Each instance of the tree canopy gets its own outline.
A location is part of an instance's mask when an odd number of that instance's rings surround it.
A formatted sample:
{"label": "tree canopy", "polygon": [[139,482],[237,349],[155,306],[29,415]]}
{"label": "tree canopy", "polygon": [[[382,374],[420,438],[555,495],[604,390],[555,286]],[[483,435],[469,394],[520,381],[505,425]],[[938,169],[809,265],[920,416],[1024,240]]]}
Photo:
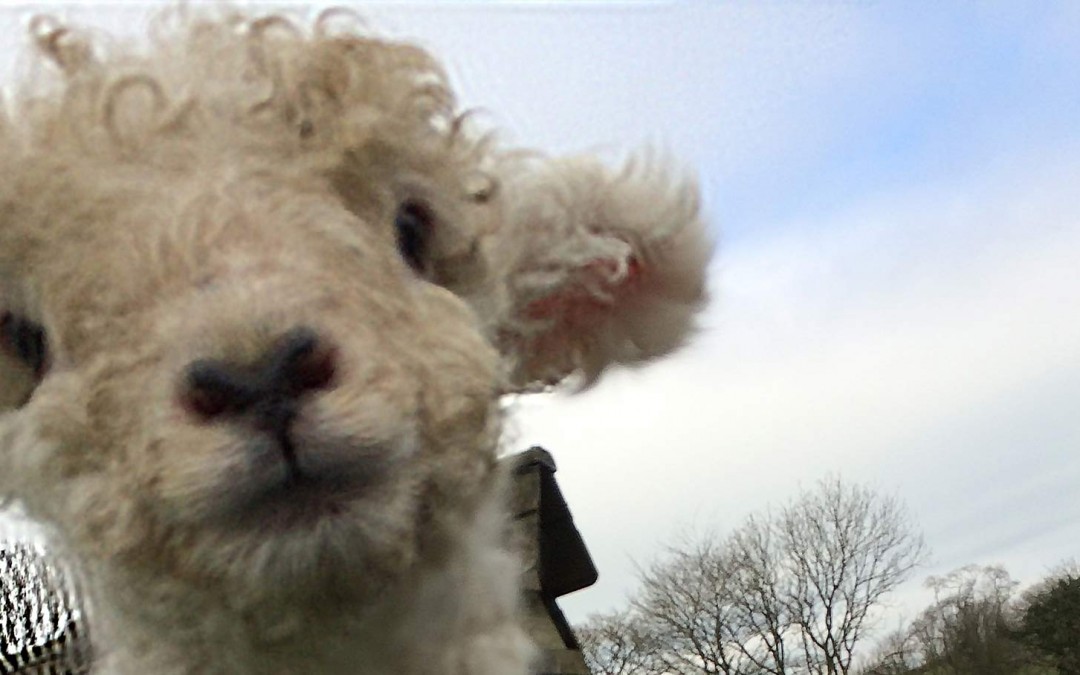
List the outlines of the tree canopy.
{"label": "tree canopy", "polygon": [[845,675],[851,671],[856,647],[865,637],[871,614],[885,596],[907,578],[924,557],[926,547],[900,502],[865,488],[829,478],[771,513],[752,516],[730,535],[690,538],[668,547],[665,555],[641,571],[641,589],[626,613],[594,617],[581,629],[586,658],[599,675],[640,675],[658,673],[677,675]]}
{"label": "tree canopy", "polygon": [[923,562],[927,551],[905,508],[898,500],[834,478],[825,480],[776,509],[750,516],[728,535],[683,536],[639,572],[640,587],[623,610],[592,616],[577,632],[594,675],[1080,675],[1080,564],[1067,563],[1024,592],[1003,567],[970,565],[925,580],[935,599],[910,622],[880,637],[875,646],[866,643],[882,603]]}

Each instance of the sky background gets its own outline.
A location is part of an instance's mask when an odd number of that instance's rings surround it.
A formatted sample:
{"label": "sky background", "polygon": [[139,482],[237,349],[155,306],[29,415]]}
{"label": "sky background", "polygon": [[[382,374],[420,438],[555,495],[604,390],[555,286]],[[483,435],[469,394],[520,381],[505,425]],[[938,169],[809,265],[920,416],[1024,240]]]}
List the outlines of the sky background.
{"label": "sky background", "polygon": [[[541,444],[556,456],[559,481],[600,572],[599,584],[560,601],[572,621],[622,605],[635,587],[635,562],[645,564],[681,531],[732,530],[747,515],[784,501],[828,474],[868,485],[906,503],[933,553],[930,561],[894,599],[890,615],[912,615],[929,600],[921,580],[966,564],[1001,564],[1026,584],[1080,550],[1080,2],[1025,0],[1007,2],[799,1],[416,3],[357,5],[378,29],[428,45],[446,60],[465,107],[480,106],[509,142],[559,153],[595,150],[613,158],[634,147],[664,147],[699,174],[710,221],[719,244],[708,282],[714,297],[689,348],[645,369],[615,372],[586,394],[530,397],[515,404],[508,448]],[[53,4],[54,12],[131,31],[143,10],[117,4],[98,9]],[[3,35],[18,35],[32,11],[23,6],[0,13]],[[4,80],[18,69],[13,40],[0,47]]]}

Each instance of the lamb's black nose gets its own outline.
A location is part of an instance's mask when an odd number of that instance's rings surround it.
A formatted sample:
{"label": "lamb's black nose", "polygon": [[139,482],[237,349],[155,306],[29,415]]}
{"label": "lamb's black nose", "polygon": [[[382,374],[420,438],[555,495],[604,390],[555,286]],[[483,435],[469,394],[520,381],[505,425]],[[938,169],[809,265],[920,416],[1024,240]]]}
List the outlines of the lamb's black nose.
{"label": "lamb's black nose", "polygon": [[306,393],[331,388],[337,366],[335,350],[312,329],[302,326],[285,333],[267,354],[253,364],[237,364],[215,359],[196,360],[186,368],[181,397],[184,406],[199,417],[207,421],[228,416],[243,417],[259,428],[278,434],[283,433],[295,416],[300,398]]}

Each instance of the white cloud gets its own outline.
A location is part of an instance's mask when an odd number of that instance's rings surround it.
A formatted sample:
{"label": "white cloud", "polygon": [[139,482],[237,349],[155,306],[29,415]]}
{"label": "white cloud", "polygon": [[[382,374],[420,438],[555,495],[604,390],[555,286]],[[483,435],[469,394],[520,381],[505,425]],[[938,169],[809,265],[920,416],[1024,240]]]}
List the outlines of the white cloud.
{"label": "white cloud", "polygon": [[553,451],[561,468],[560,481],[603,574],[597,590],[566,599],[571,616],[616,603],[633,584],[629,555],[644,562],[673,531],[696,520],[728,528],[746,513],[781,499],[830,471],[871,483],[908,501],[945,566],[1003,560],[1020,576],[1038,574],[1063,554],[1053,540],[1075,531],[1080,509],[1071,495],[1080,477],[1080,419],[1057,412],[1080,392],[1080,292],[1080,205],[1067,187],[1080,181],[1080,163],[1056,152],[1019,159],[1007,172],[877,198],[826,220],[722,251],[713,282],[718,300],[705,317],[705,329],[691,349],[649,370],[615,373],[594,391],[575,398],[523,402],[519,422],[522,443],[541,443]]}

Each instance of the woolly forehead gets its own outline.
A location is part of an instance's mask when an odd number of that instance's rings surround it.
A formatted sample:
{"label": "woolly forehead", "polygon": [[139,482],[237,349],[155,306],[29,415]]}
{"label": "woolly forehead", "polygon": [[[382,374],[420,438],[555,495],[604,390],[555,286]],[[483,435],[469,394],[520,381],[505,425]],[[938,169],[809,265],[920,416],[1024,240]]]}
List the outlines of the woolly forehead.
{"label": "woolly forehead", "polygon": [[308,183],[314,177],[331,180],[349,207],[360,210],[418,188],[451,199],[492,192],[480,165],[492,159],[488,140],[468,134],[439,64],[421,48],[364,36],[332,33],[325,16],[307,30],[280,17],[247,18],[216,11],[190,16],[184,9],[160,13],[149,49],[94,42],[88,36],[43,18],[30,26],[44,72],[22,84],[14,100],[6,141],[15,154],[47,157],[55,169],[111,175],[133,168],[138,180],[146,170],[158,169],[165,181],[225,166],[234,174],[275,172],[279,177]]}
{"label": "woolly forehead", "polygon": [[494,187],[479,168],[489,144],[466,135],[441,70],[431,57],[417,47],[362,37],[330,35],[321,21],[308,33],[280,18],[244,20],[234,16],[223,21],[183,20],[178,27],[160,30],[151,57],[102,48],[76,32],[41,19],[32,26],[39,51],[59,78],[28,84],[16,100],[6,140],[11,149],[3,165],[5,201],[11,206],[0,229],[6,259],[25,269],[34,258],[58,260],[59,248],[69,245],[85,256],[97,240],[103,251],[145,235],[131,228],[177,228],[184,212],[218,198],[236,184],[260,182],[259,202],[298,193],[338,203],[384,234],[395,209],[403,200],[420,197],[441,222],[433,247],[449,258],[459,258],[475,244],[476,207]]}
{"label": "woolly forehead", "polygon": [[454,136],[454,100],[441,67],[429,54],[416,46],[351,34],[333,35],[322,18],[309,31],[279,16],[255,18],[211,13],[191,16],[182,8],[157,15],[151,46],[144,55],[137,47],[94,42],[90,37],[45,18],[35,19],[30,28],[46,70],[60,75],[59,80],[35,78],[24,85],[18,112],[46,135],[70,135],[83,142],[94,139],[94,151],[131,155],[148,136],[181,137],[188,146],[200,136],[213,135],[218,143],[240,144],[267,152],[342,151],[364,145],[369,138],[406,140],[410,145]]}

